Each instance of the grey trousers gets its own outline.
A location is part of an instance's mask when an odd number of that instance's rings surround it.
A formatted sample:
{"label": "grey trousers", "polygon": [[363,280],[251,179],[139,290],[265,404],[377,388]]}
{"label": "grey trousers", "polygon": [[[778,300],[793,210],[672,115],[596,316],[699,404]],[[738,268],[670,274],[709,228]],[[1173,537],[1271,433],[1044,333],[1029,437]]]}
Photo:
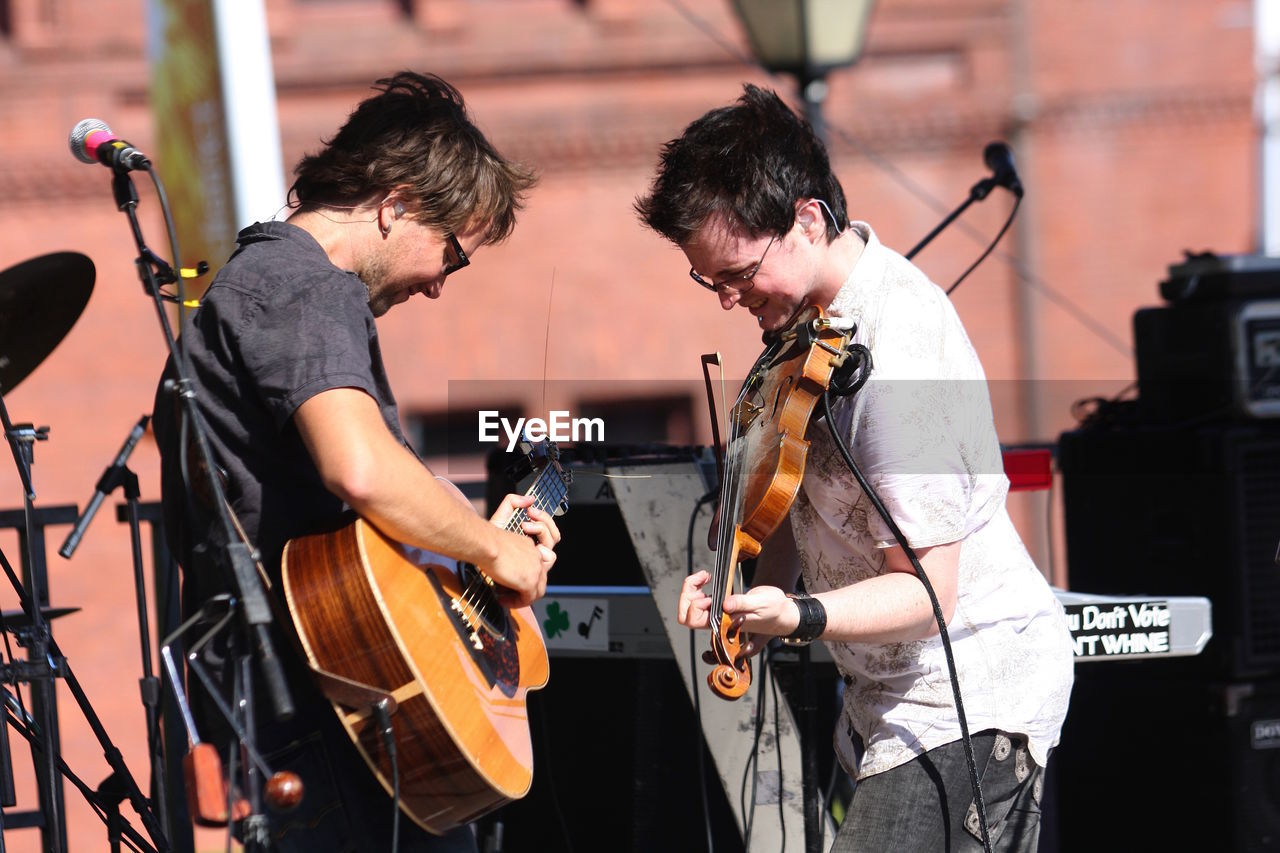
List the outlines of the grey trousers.
{"label": "grey trousers", "polygon": [[[832,853],[979,853],[983,850],[978,816],[962,743],[958,741],[930,751],[908,763],[857,782],[846,817],[833,844]],[[1039,839],[1044,770],[1033,762],[1023,738],[990,730],[971,736],[976,768],[979,776],[992,851],[1004,853],[1035,853]]]}

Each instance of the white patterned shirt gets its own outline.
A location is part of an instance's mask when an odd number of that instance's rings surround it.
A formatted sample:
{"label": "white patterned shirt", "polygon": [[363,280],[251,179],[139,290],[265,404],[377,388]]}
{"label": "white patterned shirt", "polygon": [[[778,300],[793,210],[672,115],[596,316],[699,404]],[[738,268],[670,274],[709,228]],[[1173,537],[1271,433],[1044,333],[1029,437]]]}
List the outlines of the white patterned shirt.
{"label": "white patterned shirt", "polygon": [[[857,321],[855,341],[869,347],[874,362],[870,380],[857,394],[834,405],[835,421],[862,471],[913,549],[960,541],[957,604],[948,629],[970,733],[992,728],[1027,736],[1032,756],[1041,767],[1058,741],[1073,679],[1073,648],[1061,606],[1012,525],[1004,503],[1008,491],[983,368],[948,297],[911,263],[882,245],[866,222],[850,224],[867,245],[827,311]],[[859,779],[898,766],[926,751],[962,738],[941,638],[936,635],[920,641],[883,644],[827,643],[845,682],[843,712],[835,733],[836,752],[847,769]],[[826,427],[814,426],[805,479],[790,515],[806,589],[812,593],[843,587],[886,572],[884,548],[898,543],[844,464]],[[856,731],[866,748],[858,763],[852,734]]]}

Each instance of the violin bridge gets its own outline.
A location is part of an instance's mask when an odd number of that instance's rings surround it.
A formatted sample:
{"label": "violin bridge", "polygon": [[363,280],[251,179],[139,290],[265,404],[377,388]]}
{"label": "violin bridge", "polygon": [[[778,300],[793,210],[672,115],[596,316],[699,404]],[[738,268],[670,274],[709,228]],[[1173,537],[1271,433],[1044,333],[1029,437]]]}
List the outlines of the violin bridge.
{"label": "violin bridge", "polygon": [[758,415],[764,410],[763,406],[754,404],[748,400],[744,399],[736,408],[735,416],[736,422],[745,427],[751,424]]}

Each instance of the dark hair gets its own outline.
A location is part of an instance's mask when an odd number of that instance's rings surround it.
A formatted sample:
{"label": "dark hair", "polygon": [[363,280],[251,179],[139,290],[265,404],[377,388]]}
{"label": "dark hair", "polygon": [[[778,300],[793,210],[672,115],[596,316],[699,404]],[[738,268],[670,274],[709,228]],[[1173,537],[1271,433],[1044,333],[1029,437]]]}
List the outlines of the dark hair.
{"label": "dark hair", "polygon": [[524,196],[537,180],[532,170],[503,159],[469,119],[461,94],[440,77],[405,71],[375,82],[380,93],[361,102],[338,132],[320,152],[306,156],[297,165],[290,193],[299,208],[357,206],[400,188],[406,207],[426,224],[444,231],[460,232],[477,222],[488,224],[483,242],[496,244],[507,237],[514,226],[516,212],[523,207]]}
{"label": "dark hair", "polygon": [[810,198],[824,199],[838,222],[826,222],[829,242],[848,224],[844,192],[831,170],[826,150],[808,123],[791,111],[775,93],[746,83],[743,95],[732,105],[715,109],[690,124],[681,136],[663,145],[658,171],[648,195],[636,200],[635,209],[644,223],[675,244],[685,244],[713,214],[721,214],[753,236],[767,234],[783,235],[795,222],[795,201]]}

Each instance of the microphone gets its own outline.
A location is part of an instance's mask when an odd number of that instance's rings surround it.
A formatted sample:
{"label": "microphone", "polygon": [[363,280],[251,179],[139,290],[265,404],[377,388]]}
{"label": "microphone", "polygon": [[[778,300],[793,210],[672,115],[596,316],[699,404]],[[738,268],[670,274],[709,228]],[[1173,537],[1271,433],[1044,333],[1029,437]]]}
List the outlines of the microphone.
{"label": "microphone", "polygon": [[59,550],[59,554],[65,558],[70,559],[103,500],[121,482],[120,478],[126,469],[124,467],[130,455],[145,432],[150,416],[145,414],[133,428],[117,455],[113,464],[106,469],[97,484],[95,492],[81,516]]}
{"label": "microphone", "polygon": [[1008,145],[1001,141],[993,141],[984,148],[983,159],[986,166],[992,171],[995,184],[1006,188],[1019,198],[1023,197],[1023,188],[1015,170],[1012,151]]}
{"label": "microphone", "polygon": [[108,126],[99,119],[88,118],[77,123],[70,133],[68,142],[72,154],[82,162],[90,164],[97,162],[119,171],[146,170],[151,164],[149,158],[129,143],[116,137]]}

